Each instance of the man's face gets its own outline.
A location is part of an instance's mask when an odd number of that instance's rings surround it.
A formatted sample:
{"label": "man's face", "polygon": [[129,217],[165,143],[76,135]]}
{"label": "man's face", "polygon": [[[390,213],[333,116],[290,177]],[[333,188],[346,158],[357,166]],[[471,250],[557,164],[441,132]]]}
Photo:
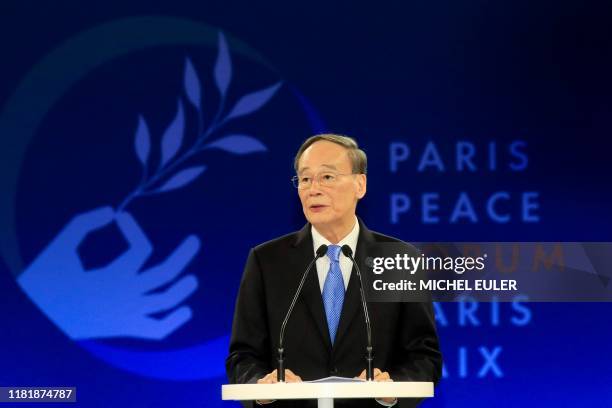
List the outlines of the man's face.
{"label": "man's face", "polygon": [[[300,158],[298,165],[298,177],[307,177],[313,180],[311,187],[304,189],[298,189],[299,196],[303,207],[303,211],[308,221],[316,227],[326,227],[341,226],[351,222],[354,217],[357,201],[365,195],[366,189],[366,175],[352,175],[352,166],[346,149],[338,144],[323,140],[314,143],[305,150]],[[322,186],[318,183],[317,176],[323,173],[338,175],[335,182],[329,186]]]}

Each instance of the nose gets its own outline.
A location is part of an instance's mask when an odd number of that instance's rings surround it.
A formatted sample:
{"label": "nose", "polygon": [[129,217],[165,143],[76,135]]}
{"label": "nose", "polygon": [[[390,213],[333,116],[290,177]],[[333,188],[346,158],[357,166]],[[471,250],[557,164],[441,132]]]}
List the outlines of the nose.
{"label": "nose", "polygon": [[322,194],[320,188],[320,184],[319,186],[318,180],[313,180],[309,187],[307,188],[307,192],[309,196],[317,196]]}

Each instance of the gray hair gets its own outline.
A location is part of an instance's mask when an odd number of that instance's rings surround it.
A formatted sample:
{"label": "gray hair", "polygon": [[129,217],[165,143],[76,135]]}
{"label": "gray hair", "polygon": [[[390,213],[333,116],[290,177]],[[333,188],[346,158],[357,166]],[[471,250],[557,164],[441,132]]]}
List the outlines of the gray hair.
{"label": "gray hair", "polygon": [[360,149],[357,143],[353,138],[337,134],[327,133],[310,136],[300,147],[294,159],[294,168],[297,173],[299,160],[306,149],[316,142],[322,140],[328,141],[339,145],[347,149],[348,156],[352,165],[352,174],[367,174],[367,157],[364,151]]}

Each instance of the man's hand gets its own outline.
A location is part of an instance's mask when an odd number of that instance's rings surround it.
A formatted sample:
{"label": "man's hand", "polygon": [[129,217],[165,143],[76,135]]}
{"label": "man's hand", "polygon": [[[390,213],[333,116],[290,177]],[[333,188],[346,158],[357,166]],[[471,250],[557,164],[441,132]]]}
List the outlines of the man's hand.
{"label": "man's hand", "polygon": [[[277,369],[269,373],[265,376],[257,381],[258,384],[268,384],[277,383]],[[295,374],[289,369],[285,369],[285,382],[291,383],[292,382],[302,382],[302,378]]]}
{"label": "man's hand", "polygon": [[[262,378],[257,380],[257,384],[270,384],[277,383],[277,369],[269,373]],[[289,383],[302,382],[301,377],[295,374],[289,369],[285,369],[285,382]],[[261,404],[265,404],[273,402],[273,400],[257,400],[257,403]]]}
{"label": "man's hand", "polygon": [[[373,381],[380,382],[390,382],[394,381],[390,378],[389,372],[382,372],[380,369],[376,368],[374,370],[374,376]],[[376,398],[384,403],[391,404],[393,403],[398,399],[394,397]],[[365,380],[366,378],[366,370],[364,369],[358,377],[359,378]]]}

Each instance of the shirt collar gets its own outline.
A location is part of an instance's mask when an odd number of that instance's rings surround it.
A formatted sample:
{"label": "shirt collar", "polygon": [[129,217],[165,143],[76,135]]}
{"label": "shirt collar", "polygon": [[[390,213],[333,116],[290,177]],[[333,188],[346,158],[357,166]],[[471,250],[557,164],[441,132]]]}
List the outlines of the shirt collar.
{"label": "shirt collar", "polygon": [[[360,230],[359,223],[356,216],[355,218],[355,223],[353,229],[343,238],[339,241],[337,245],[341,247],[344,245],[349,245],[354,254],[355,252]],[[315,254],[317,249],[322,245],[334,245],[318,232],[314,226],[311,226],[311,230],[313,242],[313,247]]]}

